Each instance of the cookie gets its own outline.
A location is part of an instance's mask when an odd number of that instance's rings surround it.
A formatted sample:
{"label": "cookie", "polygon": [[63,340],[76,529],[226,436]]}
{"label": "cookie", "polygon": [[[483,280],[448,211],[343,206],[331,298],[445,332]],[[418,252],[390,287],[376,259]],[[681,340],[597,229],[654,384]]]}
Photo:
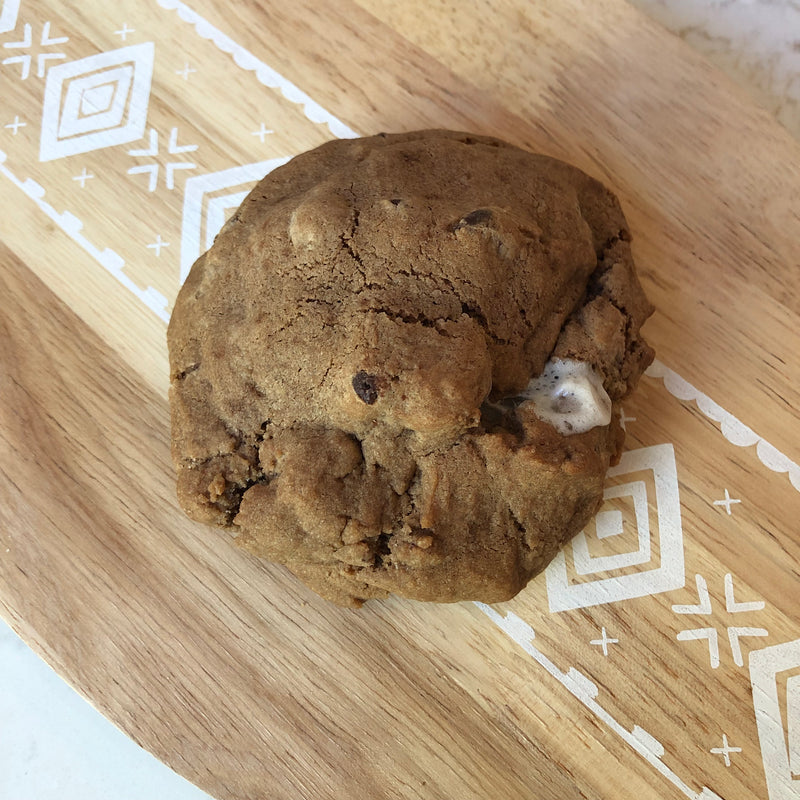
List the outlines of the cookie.
{"label": "cookie", "polygon": [[264,559],[282,563],[322,596],[346,606],[395,593],[424,601],[507,601],[548,564],[563,543],[583,528],[601,504],[605,472],[621,451],[620,406],[654,356],[639,330],[652,311],[634,272],[629,230],[617,199],[601,184],[568,164],[484,136],[435,130],[328,142],[266,175],[225,225],[212,246],[194,265],[177,299],[168,330],[171,376],[172,447],[180,505],[195,520],[233,530],[236,544]]}

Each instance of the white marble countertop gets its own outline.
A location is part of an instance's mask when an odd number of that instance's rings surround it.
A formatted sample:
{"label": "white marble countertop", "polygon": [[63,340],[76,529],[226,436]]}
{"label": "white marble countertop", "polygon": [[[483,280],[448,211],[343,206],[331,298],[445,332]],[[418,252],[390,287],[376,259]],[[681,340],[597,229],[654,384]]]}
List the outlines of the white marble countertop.
{"label": "white marble countertop", "polygon": [[[209,800],[209,796],[185,781],[136,745],[97,712],[30,651],[4,623],[0,624],[0,800],[151,800],[158,797],[173,800]],[[684,39],[739,82],[765,108],[774,114],[796,137],[800,138],[800,0],[630,0],[633,4]]]}
{"label": "white marble countertop", "polygon": [[796,138],[800,139],[800,0],[629,0],[632,4],[682,38],[745,88],[757,103],[772,113]]}

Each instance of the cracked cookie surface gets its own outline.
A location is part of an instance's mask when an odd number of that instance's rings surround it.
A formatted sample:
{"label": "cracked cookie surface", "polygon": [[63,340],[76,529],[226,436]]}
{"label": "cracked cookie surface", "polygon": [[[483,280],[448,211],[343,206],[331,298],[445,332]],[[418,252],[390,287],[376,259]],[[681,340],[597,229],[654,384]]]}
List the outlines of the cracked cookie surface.
{"label": "cracked cookie surface", "polygon": [[[602,501],[604,474],[621,449],[619,406],[654,356],[639,331],[652,310],[635,276],[627,225],[616,198],[598,182],[563,162],[532,154],[492,138],[443,130],[333,141],[297,157],[263,178],[226,224],[211,249],[196,262],[178,296],[168,331],[171,374],[172,447],[181,505],[194,520],[234,529],[237,544],[264,558],[283,563],[317,592],[340,604],[353,605],[394,592],[420,600],[497,602],[515,595],[591,517]],[[612,402],[611,422],[567,437],[535,415],[532,404],[503,402],[519,395],[553,358],[587,362]]]}

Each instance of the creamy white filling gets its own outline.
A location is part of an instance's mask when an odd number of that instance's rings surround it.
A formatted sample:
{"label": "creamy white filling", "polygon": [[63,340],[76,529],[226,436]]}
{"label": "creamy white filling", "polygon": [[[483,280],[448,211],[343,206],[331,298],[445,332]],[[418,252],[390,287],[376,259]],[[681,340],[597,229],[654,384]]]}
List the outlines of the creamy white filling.
{"label": "creamy white filling", "polygon": [[570,359],[553,359],[548,361],[542,373],[530,382],[520,396],[533,405],[536,416],[553,426],[563,435],[583,433],[595,427],[609,425],[611,418],[612,403],[603,386],[602,379],[588,363]]}

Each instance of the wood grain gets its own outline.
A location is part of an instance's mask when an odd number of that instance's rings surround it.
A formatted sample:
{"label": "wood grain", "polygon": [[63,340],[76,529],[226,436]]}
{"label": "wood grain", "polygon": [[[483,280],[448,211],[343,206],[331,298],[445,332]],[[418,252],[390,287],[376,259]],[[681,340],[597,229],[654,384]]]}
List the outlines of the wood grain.
{"label": "wood grain", "polygon": [[[174,3],[46,4],[30,0],[3,44],[19,42],[26,23],[39,43],[47,20],[68,65],[95,53],[153,41],[156,55],[145,134],[142,139],[41,162],[38,128],[46,79],[15,64],[0,67],[4,109],[29,125],[0,139],[0,297],[0,612],[36,651],[131,737],[215,797],[234,800],[269,797],[338,798],[759,798],[775,800],[775,763],[764,755],[758,713],[785,725],[800,659],[775,675],[775,708],[750,686],[749,654],[800,642],[798,598],[800,479],[768,468],[800,461],[800,305],[797,298],[800,182],[800,146],[710,66],[622,2],[380,3],[371,0],[191,6],[208,22],[199,32]],[[678,580],[557,612],[544,576],[495,613],[470,603],[436,607],[392,599],[350,612],[325,604],[284,571],[234,550],[224,534],[191,524],[177,509],[169,455],[165,323],[97,259],[105,246],[121,256],[125,277],[164,296],[166,314],[178,289],[189,179],[299,152],[330,137],[331,131],[263,81],[251,59],[271,67],[350,128],[361,133],[435,126],[487,132],[577,163],[619,192],[631,223],[643,281],[659,312],[647,326],[667,377],[646,377],[626,408],[629,451],[675,461],[681,520],[664,523],[654,470],[640,469],[620,478],[644,487],[653,573],[673,567]],[[588,537],[591,558],[616,558],[636,547],[642,521],[623,502],[607,501],[624,525],[621,535]],[[571,586],[591,583],[593,573],[578,574],[574,544],[564,551]],[[209,25],[249,52],[234,59],[214,42]],[[784,461],[723,414],[725,409],[781,452]],[[680,565],[666,555],[669,537],[680,537]],[[616,578],[644,568],[635,564],[597,573]],[[736,747],[727,764],[718,752],[723,734]],[[123,17],[136,32],[125,43],[115,34]],[[153,130],[159,136],[158,156],[142,156]],[[171,188],[165,179],[170,161],[183,164]],[[153,191],[138,166],[158,166]],[[158,234],[171,244],[158,256],[150,246]],[[74,179],[83,168],[95,176],[80,188]],[[253,136],[263,122],[275,133]]]}
{"label": "wood grain", "polygon": [[[313,797],[485,796],[495,789],[508,797],[523,793],[532,775],[519,774],[507,752],[517,746],[509,731],[484,716],[467,695],[408,640],[408,631],[391,623],[391,615],[360,614],[332,607],[315,597],[279,568],[264,565],[233,550],[223,534],[202,535],[183,517],[173,498],[166,401],[126,374],[109,351],[4,247],[2,290],[12,301],[9,317],[27,324],[4,326],[2,358],[4,381],[2,513],[3,531],[26,530],[28,536],[3,536],[3,609],[54,667],[138,741],[174,767],[187,769],[199,784],[220,797],[259,797],[266,786],[288,795],[298,789]],[[548,775],[535,772],[553,798],[580,796],[553,764]],[[491,730],[492,747],[482,747],[487,724]],[[458,742],[450,740],[453,726],[466,734]],[[41,316],[21,314],[19,308],[39,308]],[[292,598],[275,605],[273,597]]]}

